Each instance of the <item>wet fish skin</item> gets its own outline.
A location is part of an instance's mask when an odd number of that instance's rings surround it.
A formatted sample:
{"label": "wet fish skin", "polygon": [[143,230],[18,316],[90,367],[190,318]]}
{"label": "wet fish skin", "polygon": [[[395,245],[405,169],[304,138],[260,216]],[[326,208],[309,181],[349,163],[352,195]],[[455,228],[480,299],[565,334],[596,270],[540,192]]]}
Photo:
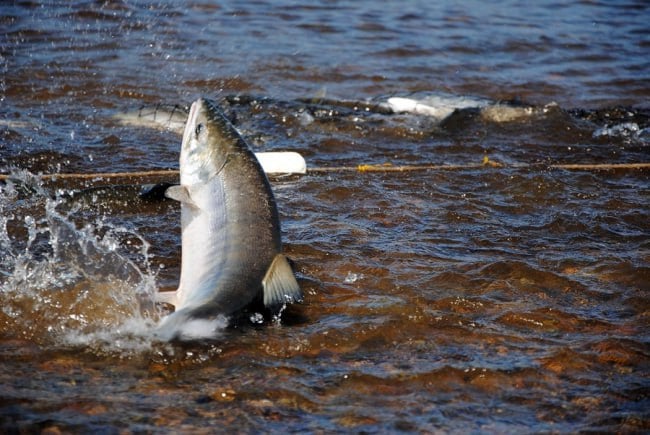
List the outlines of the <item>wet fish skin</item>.
{"label": "wet fish skin", "polygon": [[166,191],[167,196],[181,202],[182,260],[180,283],[177,291],[160,294],[162,299],[175,305],[177,310],[162,320],[157,331],[158,335],[169,340],[182,335],[183,325],[194,319],[210,319],[222,315],[229,315],[243,308],[261,296],[266,307],[273,309],[287,303],[302,300],[302,294],[282,249],[278,211],[271,187],[259,163],[237,131],[223,115],[214,102],[202,98],[193,103],[184,132],[180,157],[180,186],[172,186]]}

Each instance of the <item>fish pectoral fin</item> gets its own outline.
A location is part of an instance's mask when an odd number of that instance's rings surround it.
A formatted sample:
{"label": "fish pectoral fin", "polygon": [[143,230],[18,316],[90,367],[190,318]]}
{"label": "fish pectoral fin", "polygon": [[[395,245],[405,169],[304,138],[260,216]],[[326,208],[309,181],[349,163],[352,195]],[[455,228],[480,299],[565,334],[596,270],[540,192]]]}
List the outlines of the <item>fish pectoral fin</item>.
{"label": "fish pectoral fin", "polygon": [[178,304],[178,300],[177,295],[178,291],[167,291],[163,292],[157,292],[154,297],[154,301],[157,303],[165,303],[173,305],[175,308]]}
{"label": "fish pectoral fin", "polygon": [[268,308],[278,307],[287,303],[298,302],[302,301],[303,295],[287,259],[283,254],[277,254],[266,273],[262,281],[263,291],[263,299],[264,305]]}
{"label": "fish pectoral fin", "polygon": [[182,185],[174,185],[167,188],[165,192],[166,197],[180,202],[193,207],[197,207],[192,199],[189,191],[187,187]]}

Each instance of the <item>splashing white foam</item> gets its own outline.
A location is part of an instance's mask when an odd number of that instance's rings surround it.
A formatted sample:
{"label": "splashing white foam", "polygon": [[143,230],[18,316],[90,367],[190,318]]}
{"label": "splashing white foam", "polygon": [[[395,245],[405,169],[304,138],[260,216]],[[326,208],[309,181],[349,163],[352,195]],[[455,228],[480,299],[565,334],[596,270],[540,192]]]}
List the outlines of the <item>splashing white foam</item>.
{"label": "splashing white foam", "polygon": [[593,137],[599,137],[603,136],[612,137],[630,137],[641,136],[645,130],[640,128],[638,124],[633,122],[627,122],[625,123],[619,124],[609,127],[603,127],[598,129],[593,133]]}
{"label": "splashing white foam", "polygon": [[[149,243],[135,231],[106,222],[96,216],[80,215],[80,209],[68,203],[60,196],[53,198],[41,185],[37,177],[25,172],[15,172],[10,180],[0,188],[0,324],[4,337],[30,340],[43,345],[82,345],[103,346],[118,350],[150,347],[151,329],[161,315],[153,302],[153,294],[157,291],[155,275],[149,267],[148,251]],[[136,249],[137,261],[129,257],[122,241],[128,238],[130,250]]]}
{"label": "splashing white foam", "polygon": [[181,325],[179,327],[178,331],[179,335],[178,338],[185,340],[195,340],[213,338],[217,337],[219,332],[220,331],[227,327],[228,323],[227,318],[219,315],[216,319],[190,319]]}

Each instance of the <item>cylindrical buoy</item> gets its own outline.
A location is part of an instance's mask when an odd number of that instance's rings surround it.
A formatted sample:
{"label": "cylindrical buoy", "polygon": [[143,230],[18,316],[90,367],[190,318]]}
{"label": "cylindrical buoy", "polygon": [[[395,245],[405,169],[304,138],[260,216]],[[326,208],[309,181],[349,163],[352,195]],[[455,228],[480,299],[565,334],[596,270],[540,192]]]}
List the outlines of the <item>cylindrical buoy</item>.
{"label": "cylindrical buoy", "polygon": [[260,152],[255,154],[265,173],[270,174],[305,174],[307,170],[306,162],[302,155],[296,152]]}

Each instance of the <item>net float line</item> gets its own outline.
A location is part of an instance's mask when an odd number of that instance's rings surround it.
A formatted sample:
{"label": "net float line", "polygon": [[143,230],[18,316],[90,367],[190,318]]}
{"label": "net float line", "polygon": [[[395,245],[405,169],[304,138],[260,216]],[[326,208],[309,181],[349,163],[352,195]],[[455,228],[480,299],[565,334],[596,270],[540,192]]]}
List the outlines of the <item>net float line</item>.
{"label": "net float line", "polygon": [[542,163],[536,164],[504,164],[485,159],[483,163],[475,164],[449,164],[439,165],[435,164],[415,165],[369,164],[363,164],[355,166],[323,167],[315,167],[307,169],[307,173],[352,172],[406,172],[429,171],[442,171],[465,170],[488,168],[517,169],[559,169],[579,171],[600,171],[623,170],[641,170],[650,169],[650,163],[631,163],[597,164],[546,164]]}
{"label": "net float line", "polygon": [[[313,167],[306,170],[306,174],[342,173],[346,172],[363,173],[381,173],[471,170],[491,168],[496,169],[555,169],[575,171],[609,171],[632,170],[650,170],[650,162],[630,163],[565,164],[546,164],[542,163],[536,164],[503,164],[485,158],[482,163],[472,164],[432,164],[410,165],[374,164],[361,164],[354,166]],[[41,181],[52,182],[77,181],[82,182],[109,181],[121,179],[133,181],[137,180],[141,181],[178,179],[180,171],[170,169],[166,170],[154,170],[123,172],[69,173],[36,174]],[[11,174],[0,174],[0,181],[5,181],[15,177]],[[280,171],[271,175],[282,175]]]}

